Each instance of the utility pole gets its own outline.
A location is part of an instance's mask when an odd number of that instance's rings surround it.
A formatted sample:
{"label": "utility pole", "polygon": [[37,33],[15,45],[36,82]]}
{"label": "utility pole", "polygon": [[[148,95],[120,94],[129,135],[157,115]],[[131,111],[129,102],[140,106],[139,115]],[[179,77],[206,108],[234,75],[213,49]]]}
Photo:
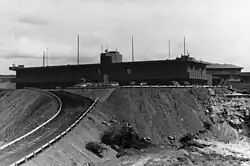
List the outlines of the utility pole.
{"label": "utility pole", "polygon": [[134,62],[134,49],[133,36],[132,37],[132,62]]}
{"label": "utility pole", "polygon": [[48,48],[46,48],[47,54],[47,67],[48,65]]}
{"label": "utility pole", "polygon": [[170,39],[169,41],[169,60],[170,58]]}
{"label": "utility pole", "polygon": [[184,37],[184,57],[186,55],[186,51],[185,40],[185,35]]}
{"label": "utility pole", "polygon": [[77,65],[79,65],[79,56],[80,52],[79,43],[79,33],[77,36]]}
{"label": "utility pole", "polygon": [[45,52],[43,52],[43,67],[45,67]]}

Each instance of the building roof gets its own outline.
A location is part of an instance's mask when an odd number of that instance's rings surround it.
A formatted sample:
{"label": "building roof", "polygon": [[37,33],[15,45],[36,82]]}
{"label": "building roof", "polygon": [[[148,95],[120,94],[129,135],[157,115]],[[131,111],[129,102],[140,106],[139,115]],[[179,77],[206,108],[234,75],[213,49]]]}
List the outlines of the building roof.
{"label": "building roof", "polygon": [[243,69],[243,67],[238,66],[231,64],[210,64],[205,67],[208,69]]}
{"label": "building roof", "polygon": [[0,75],[0,78],[15,78],[17,76],[15,75]]}
{"label": "building roof", "polygon": [[[148,61],[144,61],[124,62],[112,63],[112,65],[130,65],[149,64],[156,64],[163,63],[167,64],[171,63],[178,64],[176,63],[180,64],[184,63],[189,64],[197,64],[201,65],[205,67],[207,65],[200,61],[194,61],[176,60],[170,59],[172,60],[164,60]],[[84,64],[76,65],[78,64],[68,65],[70,64],[66,65],[52,66],[48,66],[42,67],[44,66],[25,67],[9,67],[9,70],[17,71],[18,70],[32,69],[47,68],[53,68],[76,67],[93,67],[100,66],[103,64],[99,63],[96,63],[92,64]]]}

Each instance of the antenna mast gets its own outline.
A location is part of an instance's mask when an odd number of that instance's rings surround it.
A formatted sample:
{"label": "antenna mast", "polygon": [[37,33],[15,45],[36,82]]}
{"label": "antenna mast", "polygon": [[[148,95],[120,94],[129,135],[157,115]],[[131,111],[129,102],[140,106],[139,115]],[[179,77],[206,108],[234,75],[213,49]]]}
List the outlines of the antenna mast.
{"label": "antenna mast", "polygon": [[184,37],[184,57],[186,55],[186,51],[185,40],[185,35]]}
{"label": "antenna mast", "polygon": [[48,48],[46,48],[47,52],[47,67],[48,65]]}
{"label": "antenna mast", "polygon": [[79,44],[79,33],[77,36],[77,65],[79,65],[79,55],[80,51]]}
{"label": "antenna mast", "polygon": [[132,37],[132,62],[134,62],[134,49],[133,36]]}
{"label": "antenna mast", "polygon": [[45,65],[45,52],[43,52],[43,68]]}
{"label": "antenna mast", "polygon": [[169,41],[169,60],[170,58],[170,39]]}

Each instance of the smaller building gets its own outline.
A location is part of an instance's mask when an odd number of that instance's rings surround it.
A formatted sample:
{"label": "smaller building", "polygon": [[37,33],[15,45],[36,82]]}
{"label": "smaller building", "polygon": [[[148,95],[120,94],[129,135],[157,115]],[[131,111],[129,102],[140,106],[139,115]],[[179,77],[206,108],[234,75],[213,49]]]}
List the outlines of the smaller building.
{"label": "smaller building", "polygon": [[207,74],[212,76],[212,84],[214,85],[218,85],[229,84],[232,82],[240,82],[241,80],[241,70],[244,68],[242,67],[230,64],[207,64],[206,69],[207,70]]}
{"label": "smaller building", "polygon": [[250,72],[242,72],[241,75],[241,82],[244,83],[250,83]]}
{"label": "smaller building", "polygon": [[16,85],[15,80],[16,76],[14,75],[0,75],[0,89],[16,89]]}

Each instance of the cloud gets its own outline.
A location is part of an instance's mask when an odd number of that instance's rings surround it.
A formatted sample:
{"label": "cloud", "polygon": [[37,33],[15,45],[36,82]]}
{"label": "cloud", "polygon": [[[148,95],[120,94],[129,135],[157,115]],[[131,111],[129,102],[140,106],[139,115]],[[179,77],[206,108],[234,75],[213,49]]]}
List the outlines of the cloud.
{"label": "cloud", "polygon": [[250,2],[246,0],[235,2],[232,0],[212,0],[208,1],[192,0],[187,1],[183,0],[157,0],[157,2],[152,0],[81,0],[21,0],[0,1],[0,9],[1,13],[0,18],[1,23],[0,32],[0,57],[2,57],[0,65],[1,72],[4,65],[3,61],[13,61],[25,65],[36,64],[41,65],[43,52],[49,47],[49,54],[50,62],[54,64],[76,63],[76,35],[80,33],[80,47],[81,63],[99,62],[99,56],[102,44],[111,49],[118,49],[124,56],[124,60],[131,60],[131,36],[134,35],[134,40],[135,56],[136,60],[143,60],[166,59],[168,56],[168,40],[171,39],[171,57],[173,58],[180,55],[183,50],[183,37],[186,36],[187,42],[186,44],[191,56],[208,61],[224,63],[234,63],[237,65],[249,66],[246,61],[250,48],[250,34],[249,32],[250,24],[248,16],[250,14],[248,8]]}
{"label": "cloud", "polygon": [[35,15],[25,15],[20,17],[16,20],[20,23],[32,25],[46,25],[50,23],[51,22],[47,21],[49,20],[42,17]]}
{"label": "cloud", "polygon": [[17,52],[11,52],[5,55],[1,56],[1,58],[8,59],[34,59],[35,57],[35,59],[39,57],[27,54],[21,54]]}
{"label": "cloud", "polygon": [[46,41],[36,38],[32,38],[28,36],[13,36],[13,37],[7,40],[0,48],[0,57],[6,59],[32,59],[41,58],[43,54],[43,52],[47,52],[48,51],[49,56],[51,59],[55,59],[64,56],[70,55],[72,51],[72,46],[63,43],[59,43],[55,41]]}
{"label": "cloud", "polygon": [[[80,57],[80,64],[87,64],[100,63],[100,59],[99,56],[94,57],[88,56],[83,56],[85,57]],[[61,59],[61,63],[64,64],[76,64],[77,60],[76,56],[69,56],[71,57],[66,57]]]}

